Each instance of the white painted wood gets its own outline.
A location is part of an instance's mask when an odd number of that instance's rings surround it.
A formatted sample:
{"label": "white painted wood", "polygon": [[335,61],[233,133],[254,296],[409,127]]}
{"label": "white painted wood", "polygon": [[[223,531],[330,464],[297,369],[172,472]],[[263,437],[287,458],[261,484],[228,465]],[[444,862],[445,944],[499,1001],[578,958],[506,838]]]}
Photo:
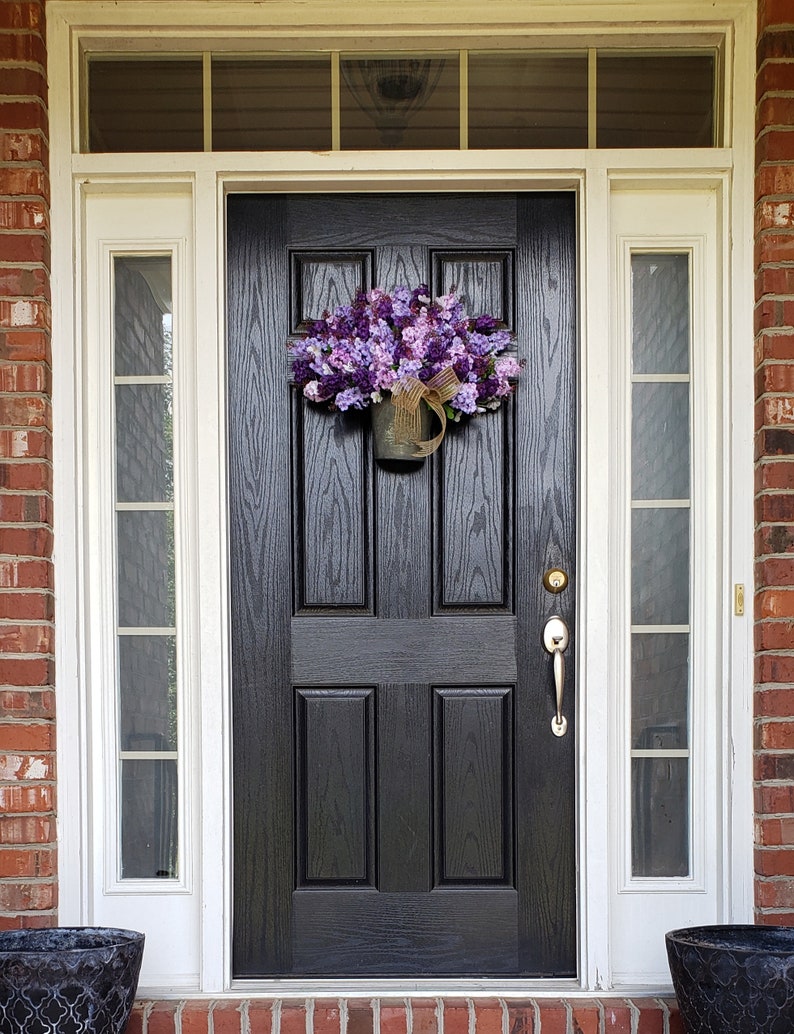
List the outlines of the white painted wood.
{"label": "white painted wood", "polygon": [[[147,929],[147,956],[140,990],[166,996],[196,989],[218,997],[230,992],[229,673],[227,597],[223,286],[225,192],[239,190],[577,189],[580,215],[581,378],[578,662],[580,934],[580,981],[344,981],[346,993],[556,995],[669,987],[669,976],[659,961],[660,941],[638,902],[654,898],[647,890],[620,893],[621,855],[611,823],[620,775],[605,762],[626,739],[616,709],[616,687],[625,686],[625,624],[616,635],[615,579],[626,510],[615,443],[625,400],[625,370],[610,363],[612,252],[616,203],[638,190],[666,192],[665,213],[678,212],[683,191],[712,191],[712,228],[725,246],[707,278],[725,347],[726,384],[716,379],[708,404],[727,445],[709,506],[726,517],[725,536],[704,579],[713,616],[709,633],[717,655],[711,683],[719,687],[721,732],[711,744],[717,776],[701,788],[712,797],[713,826],[728,851],[716,915],[747,920],[752,902],[751,755],[751,623],[713,605],[713,586],[752,581],[752,432],[751,281],[754,1],[650,2],[489,2],[486,23],[481,2],[370,2],[363,25],[360,0],[159,3],[51,0],[47,3],[53,169],[53,247],[56,503],[61,921],[114,922]],[[77,154],[78,69],[85,51],[107,49],[226,50],[415,47],[404,26],[421,25],[423,40],[444,47],[513,48],[531,32],[533,46],[597,46],[647,38],[659,45],[712,44],[724,35],[728,78],[726,147],[685,151],[556,151],[101,155]],[[92,533],[99,515],[86,487],[101,482],[101,458],[83,420],[97,402],[98,314],[88,303],[98,260],[90,240],[136,240],[154,218],[158,233],[184,240],[183,312],[196,311],[189,360],[177,374],[176,392],[185,400],[177,440],[178,494],[188,502],[179,548],[186,574],[180,595],[193,603],[178,615],[184,649],[179,662],[191,691],[180,750],[189,763],[195,823],[192,890],[153,895],[142,885],[110,897],[101,893],[107,819],[97,776],[104,768],[99,673],[107,674],[108,652],[96,642],[99,577]],[[339,994],[339,980],[239,982],[232,993]],[[666,912],[669,926],[687,922],[687,908],[674,917],[666,891],[652,915]],[[84,340],[96,351],[83,363]],[[641,916],[632,935],[626,916]]]}
{"label": "white painted wood", "polygon": [[690,374],[632,374],[629,380],[633,383],[688,383],[690,380]]}
{"label": "white painted wood", "polygon": [[162,626],[152,626],[148,627],[138,626],[118,626],[115,633],[120,636],[172,636],[176,634],[176,627]]}
{"label": "white painted wood", "polygon": [[[721,243],[716,190],[683,191],[672,197],[661,185],[655,190],[649,185],[645,191],[613,189],[612,218],[614,269],[613,394],[618,401],[615,411],[616,498],[621,500],[613,544],[615,558],[626,557],[621,576],[613,578],[612,612],[617,620],[610,634],[616,645],[614,751],[610,751],[613,774],[610,815],[617,817],[612,830],[615,860],[610,912],[613,977],[618,984],[662,981],[668,973],[663,934],[673,927],[721,920],[719,887],[723,879],[723,845],[717,822],[723,780],[714,778],[717,757],[719,640],[714,600],[722,594],[712,546],[720,538],[717,504],[722,457],[718,437],[722,363],[718,337],[718,261]],[[651,251],[684,253],[690,255],[691,413],[692,455],[691,479],[690,636],[690,843],[691,871],[689,877],[664,879],[636,878],[631,875],[631,757],[641,756],[630,748],[630,542],[629,538],[631,429],[630,406],[631,362],[631,253]]]}
{"label": "white painted wood", "polygon": [[580,502],[578,516],[578,576],[577,713],[579,777],[578,821],[580,872],[580,974],[583,986],[598,991],[612,988],[609,931],[610,845],[607,817],[609,810],[609,783],[604,751],[610,749],[611,692],[613,663],[609,621],[610,599],[611,516],[607,493],[611,478],[610,352],[609,325],[610,318],[609,185],[606,169],[598,166],[587,170],[581,201],[580,286],[582,319],[579,388],[581,399],[580,448]]}
{"label": "white painted wood", "polygon": [[87,829],[86,803],[88,782],[86,713],[82,677],[82,626],[84,537],[81,510],[76,490],[82,479],[82,352],[76,348],[76,288],[74,272],[79,245],[73,215],[78,206],[73,204],[74,186],[69,155],[72,149],[70,28],[66,20],[52,11],[47,11],[48,72],[50,84],[59,83],[61,89],[49,89],[51,206],[52,290],[53,336],[52,353],[53,387],[53,447],[57,460],[52,471],[55,518],[53,560],[59,583],[55,599],[57,706],[58,858],[59,921],[69,926],[91,921],[87,868],[84,864]]}
{"label": "white painted wood", "polygon": [[172,384],[172,378],[168,375],[142,375],[138,376],[128,375],[116,375],[113,380],[115,384]]}
{"label": "white painted wood", "polygon": [[196,838],[196,745],[191,714],[196,704],[188,689],[196,682],[186,635],[178,634],[178,680],[179,878],[172,880],[120,879],[119,804],[116,695],[112,690],[116,680],[114,465],[112,274],[114,254],[161,253],[171,254],[174,297],[174,455],[177,630],[191,627],[195,612],[192,582],[197,567],[190,551],[191,533],[186,516],[194,505],[195,479],[191,471],[193,395],[191,389],[194,311],[192,247],[188,252],[187,241],[192,238],[192,202],[188,184],[181,193],[163,196],[153,193],[143,199],[84,190],[84,274],[82,351],[85,356],[83,422],[85,467],[78,493],[84,515],[83,536],[92,545],[85,558],[86,584],[79,627],[84,661],[83,694],[88,720],[86,741],[90,790],[85,801],[91,817],[81,863],[88,873],[92,922],[144,930],[148,934],[141,982],[172,982],[183,989],[199,987],[199,897],[195,890]]}
{"label": "white painted wood", "polygon": [[133,751],[121,750],[118,755],[121,760],[151,760],[155,759],[166,760],[178,760],[179,756],[177,751]]}
{"label": "white painted wood", "polygon": [[201,947],[202,987],[213,992],[222,992],[230,984],[231,863],[230,656],[228,618],[227,499],[225,460],[226,452],[225,295],[223,275],[225,264],[225,199],[222,185],[212,172],[202,171],[196,175],[194,196],[197,256],[204,258],[196,265],[196,348],[200,361],[196,363],[197,455],[202,458],[196,473],[198,498],[196,540],[200,568],[198,585],[200,618],[195,641],[201,672],[198,694],[203,779],[200,787],[202,820],[201,851],[202,938]]}
{"label": "white painted wood", "polygon": [[148,510],[153,511],[170,511],[174,510],[174,503],[170,501],[150,501],[134,502],[130,503],[117,501],[115,504],[115,509],[120,512],[124,511],[133,512]]}
{"label": "white painted wood", "polygon": [[[753,473],[754,451],[753,256],[754,144],[756,11],[754,3],[737,14],[733,29],[728,81],[734,84],[727,101],[731,106],[726,122],[732,134],[734,160],[730,191],[720,197],[721,233],[730,246],[723,248],[719,273],[723,301],[719,315],[724,344],[725,387],[721,431],[723,440],[731,446],[722,481],[720,502],[725,519],[722,581],[726,591],[733,583],[754,584],[754,552]],[[719,741],[721,752],[720,762],[727,779],[720,817],[727,844],[723,908],[725,921],[744,923],[753,921],[753,725],[753,607],[747,607],[745,617],[732,617],[731,600],[723,598],[721,693],[725,698]]]}
{"label": "white painted wood", "polygon": [[[657,749],[649,748],[632,748],[629,753],[631,758],[640,757],[690,758],[691,754],[690,750],[683,748],[675,748],[667,749],[661,748]],[[647,876],[641,879],[648,880]]]}
{"label": "white painted wood", "polygon": [[352,152],[237,152],[137,154],[76,154],[70,159],[75,176],[114,183],[121,177],[128,183],[180,181],[204,171],[219,176],[227,191],[308,190],[385,190],[391,187],[422,191],[443,185],[444,189],[475,189],[482,179],[500,173],[509,174],[512,181],[526,183],[529,189],[575,189],[584,170],[603,169],[630,182],[658,178],[659,172],[669,172],[677,187],[709,181],[731,169],[732,153],[725,149],[660,150],[651,148],[624,152],[593,149],[548,150],[388,151],[363,152],[355,157]]}
{"label": "white painted wood", "polygon": [[159,39],[197,38],[227,39],[230,46],[239,50],[245,41],[240,32],[294,36],[296,47],[311,33],[333,37],[344,32],[360,37],[362,48],[379,49],[381,41],[405,38],[407,26],[421,26],[421,37],[447,40],[459,33],[471,33],[480,38],[496,31],[514,38],[525,27],[558,45],[560,36],[586,35],[595,47],[614,35],[635,38],[644,32],[669,46],[669,40],[683,37],[691,44],[702,35],[716,36],[730,20],[741,17],[752,5],[752,0],[710,0],[706,11],[701,0],[670,0],[662,5],[655,0],[614,0],[608,3],[574,0],[562,5],[556,0],[535,0],[530,4],[517,4],[512,0],[489,0],[486,14],[479,0],[436,0],[431,9],[421,0],[405,0],[396,6],[392,0],[371,0],[364,10],[357,0],[313,0],[309,3],[280,0],[229,2],[222,0],[183,0],[176,6],[148,0],[49,0],[54,15],[64,16],[85,35],[98,37],[103,29],[128,41],[133,34]]}

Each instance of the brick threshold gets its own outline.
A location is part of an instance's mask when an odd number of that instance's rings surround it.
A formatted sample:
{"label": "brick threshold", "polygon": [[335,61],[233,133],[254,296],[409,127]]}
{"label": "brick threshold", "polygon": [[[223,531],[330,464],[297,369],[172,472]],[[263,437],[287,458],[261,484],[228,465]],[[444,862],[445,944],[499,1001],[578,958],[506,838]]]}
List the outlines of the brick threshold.
{"label": "brick threshold", "polygon": [[126,1034],[684,1034],[674,998],[525,998],[519,999],[446,997],[417,999],[412,997],[275,999],[267,998],[158,1000],[147,998],[136,1001]]}

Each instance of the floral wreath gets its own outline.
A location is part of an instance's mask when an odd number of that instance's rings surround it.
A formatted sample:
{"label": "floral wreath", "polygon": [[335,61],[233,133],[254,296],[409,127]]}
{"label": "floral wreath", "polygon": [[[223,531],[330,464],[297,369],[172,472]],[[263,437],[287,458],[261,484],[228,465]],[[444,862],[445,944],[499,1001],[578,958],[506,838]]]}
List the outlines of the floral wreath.
{"label": "floral wreath", "polygon": [[418,405],[422,399],[438,414],[443,430],[433,448],[422,450],[425,456],[441,443],[447,419],[459,421],[462,415],[474,415],[498,408],[513,391],[522,365],[514,355],[501,355],[514,339],[490,314],[470,319],[454,290],[432,301],[425,283],[411,291],[406,286],[396,286],[390,294],[380,288],[358,293],[351,304],[339,306],[310,325],[305,335],[289,344],[295,382],[307,399],[337,410],[362,409],[381,402],[389,392],[402,413],[397,423],[402,439],[417,442]]}

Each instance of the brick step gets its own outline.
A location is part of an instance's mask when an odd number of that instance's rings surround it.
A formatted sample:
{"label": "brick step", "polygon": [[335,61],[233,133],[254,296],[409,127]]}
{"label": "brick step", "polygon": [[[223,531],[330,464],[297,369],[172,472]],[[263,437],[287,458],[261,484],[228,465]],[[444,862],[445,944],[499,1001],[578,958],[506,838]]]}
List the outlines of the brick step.
{"label": "brick step", "polygon": [[683,1034],[675,1000],[656,998],[548,999],[455,998],[305,999],[231,999],[141,1000],[137,1001],[126,1034]]}

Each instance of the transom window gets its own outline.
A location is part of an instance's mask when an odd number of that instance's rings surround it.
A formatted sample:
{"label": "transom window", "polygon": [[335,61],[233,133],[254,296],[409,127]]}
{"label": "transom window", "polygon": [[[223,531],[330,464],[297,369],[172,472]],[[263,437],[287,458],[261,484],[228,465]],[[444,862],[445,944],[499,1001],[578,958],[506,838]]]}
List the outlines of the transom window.
{"label": "transom window", "polygon": [[572,50],[459,50],[444,52],[257,54],[196,53],[167,56],[95,55],[86,65],[82,150],[92,152],[234,151],[295,151],[637,147],[711,147],[722,143],[717,109],[719,56],[715,49],[660,51],[583,48]]}

